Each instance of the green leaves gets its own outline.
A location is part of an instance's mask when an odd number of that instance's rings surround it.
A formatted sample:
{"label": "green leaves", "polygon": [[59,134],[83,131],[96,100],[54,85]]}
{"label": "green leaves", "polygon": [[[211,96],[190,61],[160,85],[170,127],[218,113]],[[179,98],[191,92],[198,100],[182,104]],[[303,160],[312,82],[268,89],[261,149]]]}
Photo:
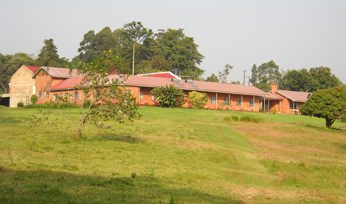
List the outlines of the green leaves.
{"label": "green leaves", "polygon": [[263,90],[268,91],[270,90],[270,87],[271,83],[277,83],[281,80],[282,76],[279,70],[279,66],[272,60],[271,61],[264,63],[258,67],[258,68],[254,65],[252,69],[252,77],[251,81],[253,85]]}
{"label": "green leaves", "polygon": [[184,94],[182,90],[177,87],[173,85],[169,85],[171,86],[161,87],[157,87],[152,90],[151,93],[154,97],[155,99],[161,107],[180,107],[183,105],[184,101]]}
{"label": "green leaves", "polygon": [[208,96],[204,93],[193,91],[191,92],[189,92],[188,97],[189,102],[192,108],[199,109],[205,108],[204,107],[208,101]]}
{"label": "green leaves", "polygon": [[315,92],[301,108],[302,114],[307,115],[313,116],[326,119],[326,125],[329,129],[336,119],[346,119],[346,87],[335,87],[333,88],[325,89]]}
{"label": "green leaves", "polygon": [[280,84],[280,88],[295,91],[302,91],[313,92],[320,89],[324,89],[341,85],[341,81],[331,72],[330,68],[326,67],[319,67],[315,68],[306,69],[294,70],[288,70],[285,74]]}
{"label": "green leaves", "polygon": [[117,69],[118,73],[127,74],[131,74],[133,51],[133,46],[135,43],[135,73],[145,73],[155,71],[171,71],[175,68],[179,68],[181,75],[185,76],[185,78],[200,79],[200,78],[204,71],[197,66],[202,62],[203,57],[198,51],[198,46],[192,37],[185,36],[185,34],[182,29],[176,29],[161,30],[155,34],[151,29],[146,28],[139,22],[131,22],[113,31],[108,27],[106,27],[97,33],[92,30],[85,34],[83,40],[80,44],[79,53],[79,58],[84,62],[88,63],[92,61],[96,58],[102,56],[103,51],[112,50],[123,62],[122,66]]}

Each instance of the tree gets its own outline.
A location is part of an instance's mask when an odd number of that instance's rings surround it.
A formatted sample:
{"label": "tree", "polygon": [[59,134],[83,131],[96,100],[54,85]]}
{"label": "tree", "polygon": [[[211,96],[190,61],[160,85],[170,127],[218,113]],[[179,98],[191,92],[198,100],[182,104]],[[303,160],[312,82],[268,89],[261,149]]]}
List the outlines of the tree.
{"label": "tree", "polygon": [[339,86],[343,83],[331,72],[330,68],[326,67],[317,67],[315,68],[310,68],[309,70],[305,69],[295,70],[288,70],[285,74],[280,84],[280,88],[295,91],[304,91],[313,92],[320,89],[324,89]]}
{"label": "tree", "polygon": [[112,119],[120,123],[127,121],[133,121],[134,118],[140,117],[136,103],[136,99],[132,96],[131,92],[122,85],[126,78],[125,76],[111,74],[116,73],[116,69],[119,63],[119,58],[110,51],[104,53],[103,57],[96,58],[91,62],[84,65],[81,70],[83,74],[83,80],[80,87],[83,89],[88,104],[81,115],[80,122],[77,133],[78,138],[82,138],[82,129],[87,122],[90,122],[102,128],[104,122]]}
{"label": "tree", "polygon": [[183,105],[184,101],[184,94],[182,90],[177,87],[173,85],[169,85],[171,86],[159,87],[155,87],[151,92],[151,93],[154,97],[156,102],[158,102],[159,106],[164,107],[180,107]]}
{"label": "tree", "polygon": [[188,97],[189,102],[192,108],[198,109],[202,109],[206,104],[208,102],[208,98],[207,94],[199,92],[193,91],[191,92],[189,92]]}
{"label": "tree", "polygon": [[316,91],[315,93],[311,95],[306,103],[302,105],[301,110],[302,114],[322,118],[324,118],[326,122],[326,127],[330,128],[337,119],[344,120],[346,117],[346,87],[334,87],[332,88],[324,89]]}
{"label": "tree", "polygon": [[198,46],[194,42],[193,38],[185,35],[182,29],[176,30],[172,29],[164,30],[160,30],[154,34],[151,29],[146,28],[139,22],[132,22],[124,25],[122,28],[115,29],[113,33],[109,27],[103,28],[100,32],[96,33],[92,30],[85,34],[83,40],[80,44],[79,53],[79,60],[86,63],[91,62],[96,57],[101,57],[104,51],[110,50],[122,60],[122,65],[118,66],[117,72],[124,74],[131,74],[135,65],[135,73],[145,73],[155,71],[169,71],[178,68],[183,78],[199,79],[204,71],[198,67],[203,57],[197,50]]}
{"label": "tree", "polygon": [[309,72],[310,76],[318,82],[318,85],[315,90],[322,89],[324,89],[337,86],[341,86],[342,84],[342,82],[332,73],[330,68],[328,67],[318,67],[314,68],[310,68]]}
{"label": "tree", "polygon": [[250,81],[252,85],[256,85],[258,82],[258,73],[256,64],[255,63],[252,67],[251,71],[252,75],[251,76]]}
{"label": "tree", "polygon": [[302,69],[298,70],[288,70],[284,75],[281,81],[280,82],[279,87],[286,90],[297,91],[303,91],[312,92],[316,90],[319,86],[318,79],[316,79],[312,77],[307,69]]}
{"label": "tree", "polygon": [[211,74],[210,76],[206,78],[206,81],[211,82],[219,82],[219,78],[214,74]]}
{"label": "tree", "polygon": [[44,45],[41,50],[38,56],[38,59],[36,60],[37,64],[44,66],[60,66],[60,60],[59,56],[57,52],[57,48],[54,44],[53,39],[45,39],[44,41]]}
{"label": "tree", "polygon": [[233,66],[229,64],[226,64],[223,70],[218,73],[218,78],[219,82],[226,83],[228,82],[228,77],[230,73],[230,72],[233,68]]}
{"label": "tree", "polygon": [[[197,49],[198,45],[194,43],[194,38],[185,36],[183,29],[169,29],[167,30],[161,30],[159,33],[155,34],[155,38],[157,45],[155,48],[155,54],[161,55],[166,59],[172,63],[173,68],[178,68],[183,78],[200,79],[204,71],[197,66],[202,62],[203,55],[199,53]],[[171,68],[167,69],[171,71]]]}
{"label": "tree", "polygon": [[6,93],[8,90],[8,85],[11,77],[17,70],[20,66],[25,65],[34,65],[35,63],[32,57],[27,54],[23,53],[17,53],[13,55],[4,55],[0,54],[0,92],[2,92]]}
{"label": "tree", "polygon": [[266,91],[269,91],[270,89],[270,85],[273,83],[279,83],[282,77],[282,76],[279,70],[279,66],[272,60],[271,61],[264,63],[257,68],[253,67],[252,72],[252,77],[253,85],[257,87]]}

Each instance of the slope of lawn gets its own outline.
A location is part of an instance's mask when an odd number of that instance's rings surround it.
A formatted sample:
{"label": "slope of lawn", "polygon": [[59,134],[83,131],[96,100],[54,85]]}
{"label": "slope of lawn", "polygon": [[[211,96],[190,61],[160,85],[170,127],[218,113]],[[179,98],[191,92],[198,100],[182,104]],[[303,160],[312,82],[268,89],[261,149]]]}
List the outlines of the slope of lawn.
{"label": "slope of lawn", "polygon": [[346,203],[346,123],[337,122],[334,129],[324,129],[324,120],[302,116],[224,111],[181,109],[166,109],[151,107],[141,107],[143,117],[133,123],[118,124],[114,122],[107,123],[112,127],[102,129],[89,125],[85,128],[83,140],[76,140],[75,133],[80,115],[81,109],[45,110],[41,112],[36,109],[16,109],[0,108],[0,203],[226,203]]}

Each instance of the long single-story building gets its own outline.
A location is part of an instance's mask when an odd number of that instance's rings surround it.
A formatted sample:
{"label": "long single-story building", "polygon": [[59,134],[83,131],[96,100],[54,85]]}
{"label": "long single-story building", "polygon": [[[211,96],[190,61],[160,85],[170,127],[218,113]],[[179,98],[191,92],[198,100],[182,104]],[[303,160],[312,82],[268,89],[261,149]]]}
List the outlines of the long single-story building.
{"label": "long single-story building", "polygon": [[[293,113],[299,113],[299,106],[306,101],[309,93],[278,90],[276,85],[272,85],[272,91],[268,93],[251,85],[244,85],[224,83],[200,81],[194,80],[185,80],[170,72],[158,72],[139,75],[130,75],[122,84],[129,89],[135,98],[138,105],[146,105],[153,106],[157,104],[151,93],[152,89],[156,87],[173,85],[181,89],[187,97],[189,92],[196,91],[205,93],[208,97],[208,101],[204,108],[211,109],[236,110],[262,112]],[[83,76],[78,70],[74,69],[51,67],[42,66],[33,74],[32,78],[34,82],[35,92],[32,93],[38,96],[38,104],[42,104],[56,100],[58,96],[65,96],[72,103],[80,105],[84,104],[85,98],[83,91],[79,88],[82,82]],[[186,97],[183,107],[190,107],[189,101]]]}

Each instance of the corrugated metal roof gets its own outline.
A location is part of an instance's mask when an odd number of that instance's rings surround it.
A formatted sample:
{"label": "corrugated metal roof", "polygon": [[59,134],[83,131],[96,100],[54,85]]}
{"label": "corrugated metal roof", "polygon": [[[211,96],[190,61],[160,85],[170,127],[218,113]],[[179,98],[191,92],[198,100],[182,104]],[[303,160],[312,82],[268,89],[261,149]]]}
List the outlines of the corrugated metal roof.
{"label": "corrugated metal roof", "polygon": [[293,91],[281,90],[277,90],[276,93],[283,96],[284,97],[285,97],[295,102],[305,102],[307,101],[310,94],[311,93],[305,92]]}
{"label": "corrugated metal roof", "polygon": [[33,73],[36,73],[40,68],[40,66],[24,66],[27,68]]}
{"label": "corrugated metal roof", "polygon": [[79,78],[71,78],[64,80],[61,82],[57,84],[53,87],[52,86],[51,91],[63,90],[72,89],[73,89],[80,85],[83,78],[81,77],[77,77]]}
{"label": "corrugated metal roof", "polygon": [[[183,80],[164,78],[144,76],[140,76],[130,76],[125,80],[124,85],[130,86],[143,87],[151,87],[151,88],[163,86],[174,85],[184,90],[206,92],[210,92],[230,94],[244,95],[265,97],[265,98],[273,100],[281,100],[282,98],[273,94],[265,92],[264,91],[253,86],[248,85],[230,84],[226,83],[210,82],[190,80]],[[72,89],[81,83],[82,77],[74,78],[67,79],[53,87],[51,90],[55,90]],[[114,79],[119,78],[117,75],[109,75],[110,80]]]}
{"label": "corrugated metal roof", "polygon": [[75,78],[80,76],[79,70],[75,69],[63,68],[55,67],[51,67],[43,66],[42,65],[41,70],[43,70],[49,75],[52,77],[59,78]]}

